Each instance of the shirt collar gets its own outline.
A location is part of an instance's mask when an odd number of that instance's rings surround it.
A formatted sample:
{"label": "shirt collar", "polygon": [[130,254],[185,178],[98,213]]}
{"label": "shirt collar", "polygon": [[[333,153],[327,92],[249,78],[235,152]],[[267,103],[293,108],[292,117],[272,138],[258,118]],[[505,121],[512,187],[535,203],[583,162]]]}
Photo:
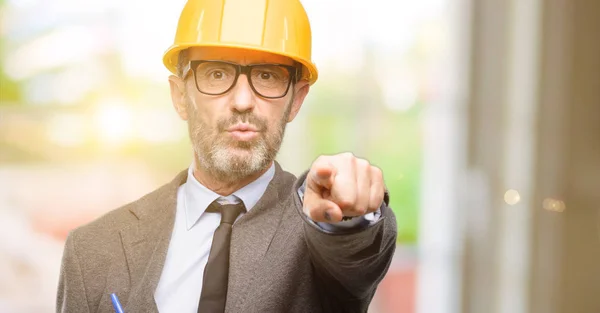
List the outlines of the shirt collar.
{"label": "shirt collar", "polygon": [[236,191],[231,196],[223,197],[209,189],[197,181],[193,173],[193,163],[188,169],[188,176],[185,185],[185,201],[184,205],[186,220],[186,226],[187,230],[192,228],[211,203],[218,199],[236,203],[241,200],[244,204],[247,212],[253,208],[262,196],[266,190],[275,173],[274,161],[268,170],[256,180]]}

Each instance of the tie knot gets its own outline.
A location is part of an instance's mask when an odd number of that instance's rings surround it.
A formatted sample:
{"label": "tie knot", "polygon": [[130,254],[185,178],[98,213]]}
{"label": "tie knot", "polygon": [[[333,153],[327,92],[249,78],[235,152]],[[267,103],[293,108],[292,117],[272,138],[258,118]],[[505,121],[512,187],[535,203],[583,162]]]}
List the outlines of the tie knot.
{"label": "tie knot", "polygon": [[206,211],[209,212],[217,212],[221,213],[221,224],[225,223],[229,224],[233,224],[237,218],[240,214],[246,211],[245,207],[243,202],[235,204],[219,204],[216,200],[210,204]]}

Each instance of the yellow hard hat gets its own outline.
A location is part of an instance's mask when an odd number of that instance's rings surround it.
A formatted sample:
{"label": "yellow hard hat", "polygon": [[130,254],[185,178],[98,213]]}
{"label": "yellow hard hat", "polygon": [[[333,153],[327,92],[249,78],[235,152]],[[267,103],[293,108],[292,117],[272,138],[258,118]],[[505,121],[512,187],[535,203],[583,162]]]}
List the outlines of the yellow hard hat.
{"label": "yellow hard hat", "polygon": [[165,53],[163,57],[163,62],[169,71],[175,74],[178,61],[179,52],[190,47],[203,46],[233,47],[267,52],[288,57],[303,65],[302,78],[312,84],[318,79],[318,71],[311,59],[311,33],[310,24],[306,13],[299,0],[188,0],[182,12],[179,20],[174,43]]}

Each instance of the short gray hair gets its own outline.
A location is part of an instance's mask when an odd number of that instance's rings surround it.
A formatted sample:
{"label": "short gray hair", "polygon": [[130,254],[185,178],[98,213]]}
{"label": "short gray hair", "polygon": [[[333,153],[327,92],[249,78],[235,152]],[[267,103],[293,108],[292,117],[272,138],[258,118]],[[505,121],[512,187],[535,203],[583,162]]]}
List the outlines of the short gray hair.
{"label": "short gray hair", "polygon": [[185,50],[180,51],[178,56],[178,60],[176,68],[176,75],[182,78],[184,68],[188,65],[189,61],[189,54],[187,49],[183,49]]}

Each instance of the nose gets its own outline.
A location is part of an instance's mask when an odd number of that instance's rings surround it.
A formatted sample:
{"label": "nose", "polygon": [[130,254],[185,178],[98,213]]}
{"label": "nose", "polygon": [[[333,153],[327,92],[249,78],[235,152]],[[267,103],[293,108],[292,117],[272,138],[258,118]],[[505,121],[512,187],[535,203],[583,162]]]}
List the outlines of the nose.
{"label": "nose", "polygon": [[241,112],[251,110],[255,107],[254,100],[254,94],[250,85],[247,75],[241,74],[238,78],[237,82],[232,91],[233,96],[232,109]]}

